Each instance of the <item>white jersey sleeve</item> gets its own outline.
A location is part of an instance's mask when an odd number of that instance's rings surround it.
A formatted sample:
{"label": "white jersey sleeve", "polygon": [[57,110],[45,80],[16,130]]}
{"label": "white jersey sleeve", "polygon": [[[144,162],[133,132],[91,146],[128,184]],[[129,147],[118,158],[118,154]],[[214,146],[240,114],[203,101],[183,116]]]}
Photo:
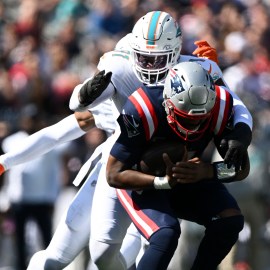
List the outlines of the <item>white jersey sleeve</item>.
{"label": "white jersey sleeve", "polygon": [[[130,59],[131,55],[128,51],[110,51],[112,52],[105,53],[100,59],[98,66],[99,71],[105,70],[105,73],[112,72],[111,82],[108,86],[103,92],[93,103],[88,106],[83,108],[83,111],[87,109],[91,111],[93,107],[97,106],[99,104],[105,100],[111,98],[120,112],[127,99],[127,97],[140,87],[143,85],[136,76],[133,69]],[[72,95],[70,102],[70,109],[77,111],[81,111],[82,107],[79,102],[78,98],[78,94],[82,85],[83,84],[76,86]]]}
{"label": "white jersey sleeve", "polygon": [[109,99],[96,106],[91,109],[91,113],[93,114],[95,122],[96,127],[97,127],[105,131],[107,134],[109,136],[114,133],[115,129],[116,129],[117,123],[116,119],[118,116],[114,108],[113,102]]}
{"label": "white jersey sleeve", "polygon": [[60,144],[73,140],[80,137],[85,133],[79,126],[74,114],[72,114],[55,124],[51,126],[45,128],[29,136],[22,141],[19,147],[0,156],[0,163],[4,166],[5,170],[9,169],[13,166],[21,164],[34,159],[50,151],[55,147]]}
{"label": "white jersey sleeve", "polygon": [[206,63],[210,64],[208,70],[212,71],[210,73],[216,82],[218,79],[222,79],[223,84],[224,83],[227,90],[232,96],[233,98],[234,120],[234,125],[235,125],[240,122],[247,124],[250,128],[252,131],[253,125],[253,120],[251,114],[245,105],[241,100],[236,93],[229,88],[226,82],[223,77],[223,74],[219,67],[216,63],[212,61],[207,59]]}
{"label": "white jersey sleeve", "polygon": [[119,75],[119,73],[123,75],[123,71],[121,63],[121,58],[118,59],[118,61],[115,61],[113,55],[115,54],[112,52],[108,52],[110,53],[105,53],[100,59],[99,63],[97,67],[99,71],[105,70],[105,73],[109,72],[109,71],[113,73],[111,80],[112,81],[103,92],[97,99],[87,106],[85,106],[81,105],[78,98],[79,96],[79,92],[82,86],[91,79],[92,78],[90,78],[86,80],[81,84],[80,84],[75,87],[70,100],[69,104],[69,108],[74,111],[81,111],[90,110],[104,101],[110,98],[112,98],[116,90],[115,89],[114,83],[113,83]]}
{"label": "white jersey sleeve", "polygon": [[236,94],[236,93],[231,90],[226,83],[223,77],[223,73],[219,67],[215,62],[205,58],[200,58],[192,56],[186,55],[181,55],[180,58],[180,62],[193,61],[195,61],[200,64],[203,68],[207,70],[212,77],[215,82],[221,78],[224,83],[226,87],[226,88],[232,96],[233,98],[234,120],[234,125],[235,125],[240,122],[247,124],[250,128],[252,131],[253,125],[253,120],[251,115],[248,109]]}
{"label": "white jersey sleeve", "polygon": [[253,125],[253,119],[251,114],[245,105],[236,94],[236,93],[227,88],[228,92],[229,91],[233,98],[234,117],[234,127],[237,123],[241,122],[247,124],[250,128],[252,131]]}

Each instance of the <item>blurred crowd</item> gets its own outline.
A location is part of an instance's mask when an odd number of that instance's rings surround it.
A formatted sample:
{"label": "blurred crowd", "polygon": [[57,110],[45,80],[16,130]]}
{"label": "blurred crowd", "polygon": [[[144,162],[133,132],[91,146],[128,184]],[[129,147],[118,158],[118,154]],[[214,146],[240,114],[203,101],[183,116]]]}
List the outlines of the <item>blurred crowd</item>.
{"label": "blurred crowd", "polygon": [[[245,182],[227,185],[236,196],[246,216],[246,224],[233,255],[232,264],[238,263],[243,270],[270,270],[269,254],[270,250],[270,47],[270,0],[262,0],[122,0],[0,0],[0,146],[5,138],[21,129],[21,117],[29,106],[34,106],[39,119],[36,123],[38,128],[52,124],[72,113],[69,109],[68,104],[71,93],[75,86],[94,74],[99,59],[104,52],[112,50],[119,39],[132,30],[134,23],[147,12],[153,10],[162,10],[168,12],[180,23],[183,34],[183,45],[181,54],[190,54],[195,50],[194,40],[206,40],[217,49],[219,64],[228,86],[240,96],[252,114],[254,120],[253,141],[250,148],[251,164],[251,174]],[[72,186],[71,181],[96,145],[104,139],[103,134],[96,130],[94,135],[87,135],[68,146],[69,151],[62,151],[62,172],[59,195],[62,189]],[[8,266],[1,257],[5,235],[12,235],[16,229],[13,221],[7,218],[8,205],[0,195],[0,267]],[[5,174],[1,176],[0,187],[5,185]],[[215,155],[210,149],[208,159]],[[224,269],[233,270],[225,265]],[[187,256],[193,252],[186,252]],[[4,149],[0,147],[2,154]]]}

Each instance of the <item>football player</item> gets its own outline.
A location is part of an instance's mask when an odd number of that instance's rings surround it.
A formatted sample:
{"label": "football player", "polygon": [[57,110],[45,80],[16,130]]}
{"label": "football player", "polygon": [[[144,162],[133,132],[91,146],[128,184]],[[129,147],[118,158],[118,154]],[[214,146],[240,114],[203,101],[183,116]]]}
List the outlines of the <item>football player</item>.
{"label": "football player", "polygon": [[[226,156],[220,144],[223,138],[230,136],[234,121],[233,98],[225,87],[214,85],[212,78],[202,66],[194,62],[182,62],[172,68],[167,76],[164,87],[142,87],[132,94],[128,99],[118,119],[121,132],[111,151],[107,165],[107,180],[111,187],[116,187],[119,200],[140,232],[149,242],[149,246],[141,258],[137,266],[137,270],[151,269],[166,270],[177,246],[180,230],[178,218],[188,220],[205,226],[205,233],[202,239],[191,270],[215,270],[228,253],[237,240],[244,223],[244,219],[236,201],[228,191],[223,183],[244,180],[249,173],[249,162],[247,148],[243,153],[243,161],[237,169],[225,166],[224,162],[209,164],[201,161],[200,157],[210,141],[213,140],[222,157]],[[134,170],[133,166],[139,163],[141,155],[148,144],[159,140],[178,141],[186,146],[190,160],[172,163],[168,155],[164,154],[164,161],[166,165],[166,173],[162,176],[151,175]]]}
{"label": "football player", "polygon": [[[179,58],[179,51],[181,48],[181,33],[177,24],[170,15],[164,12],[151,12],[146,15],[144,19],[139,21],[134,28],[133,34],[128,35],[121,40],[118,44],[116,50],[104,55],[101,59],[98,68],[101,70],[106,69],[113,72],[112,79],[109,72],[105,76],[102,73],[75,88],[70,104],[72,108],[77,110],[74,115],[68,117],[57,124],[42,131],[34,136],[32,142],[30,138],[24,149],[21,151],[19,156],[13,155],[6,155],[2,157],[1,162],[3,166],[2,171],[8,169],[12,166],[21,162],[26,161],[25,157],[30,159],[39,154],[46,152],[57,143],[75,138],[82,135],[95,124],[111,133],[114,131],[113,121],[109,122],[109,127],[103,127],[107,123],[104,119],[109,120],[112,114],[110,110],[106,112],[103,108],[93,106],[112,96],[119,109],[125,101],[128,95],[132,93],[137,87],[141,87],[145,84],[163,84],[165,75],[167,71]],[[44,252],[40,252],[33,257],[28,269],[43,269],[44,265],[55,265],[56,269],[60,269],[69,264],[76,256],[81,249],[87,244],[89,236],[89,229],[87,230],[90,220],[90,214],[92,193],[90,190],[92,180],[99,174],[100,164],[104,163],[108,156],[103,150],[103,158],[90,175],[87,174],[90,163],[102,150],[110,148],[103,144],[83,167],[76,179],[76,185],[86,176],[87,180],[77,194],[61,221],[49,247]],[[140,39],[132,41],[136,33],[141,26],[142,30],[146,23],[150,24],[150,17],[153,25],[158,25],[163,24],[164,30],[163,34],[167,32],[172,32],[172,36],[175,34],[172,42],[165,36],[157,41],[158,46],[153,48],[154,55],[158,50],[157,60],[150,72],[156,79],[156,81],[152,78],[150,83],[149,79],[139,76],[140,72],[136,60],[135,51],[131,50],[130,45],[135,42],[145,42],[139,31]],[[251,118],[247,110],[236,97],[237,102],[240,104],[236,110],[239,122],[246,122],[251,127]],[[203,42],[199,42],[198,47],[201,56],[216,58],[215,54],[215,50]],[[213,61],[208,61],[204,58],[197,59],[205,64],[206,68],[210,68],[213,76],[217,79],[221,76],[221,72]],[[159,63],[162,51],[164,51],[163,59],[166,58],[166,68],[163,67],[164,75],[159,70]],[[102,243],[104,237],[97,234],[97,240],[101,239],[100,243],[103,248],[94,250],[96,254],[103,254],[104,249]],[[181,56],[180,59],[193,61],[197,57],[185,56]],[[105,251],[109,245],[106,242],[111,242],[112,236],[105,240]],[[92,100],[90,107],[84,106],[91,102],[86,99],[90,96]],[[117,240],[116,249],[118,253],[120,240]],[[120,255],[121,264],[127,264]],[[143,75],[149,66],[143,67]],[[81,104],[77,101],[79,91]],[[44,139],[42,144],[38,143],[40,138]],[[100,92],[105,89],[104,93],[99,98]],[[114,269],[122,269],[111,264]],[[168,47],[160,46],[166,42]],[[93,102],[93,97],[97,97],[97,101]],[[104,258],[97,255],[92,258]],[[76,238],[76,245],[71,244]],[[32,146],[36,143],[39,147]],[[164,23],[168,18],[168,24]],[[106,180],[102,182],[107,185]],[[114,82],[114,87],[110,82]],[[24,155],[24,150],[28,153]],[[97,231],[101,232],[97,226]],[[142,22],[146,19],[147,23]],[[110,256],[106,255],[107,260]],[[157,28],[159,32],[161,28]],[[115,192],[113,195],[116,198]]]}
{"label": "football player", "polygon": [[[182,40],[181,31],[178,24],[169,14],[159,11],[154,12],[150,12],[141,18],[135,25],[133,31],[124,38],[119,45],[120,50],[107,53],[101,58],[98,69],[103,71],[92,79],[89,80],[74,90],[70,103],[70,109],[77,110],[91,109],[91,107],[108,98],[112,99],[118,111],[120,112],[127,97],[135,90],[127,88],[132,84],[138,88],[145,84],[149,87],[164,86],[164,82],[170,67],[180,62],[197,62],[208,71],[217,84],[225,85],[223,80],[221,71],[215,62],[207,59],[184,55],[180,55]],[[93,200],[91,223],[91,228],[90,251],[93,262],[97,265],[98,269],[107,269],[108,265],[117,265],[117,269],[125,269],[124,265],[121,261],[119,254],[119,250],[126,229],[130,221],[126,217],[114,191],[108,185],[106,181],[105,168],[102,168],[100,174]],[[227,89],[226,92],[231,94],[233,98],[235,116],[233,122],[234,132],[223,140],[223,148],[226,152],[225,161],[230,166],[233,162],[238,168],[244,152],[248,145],[239,138],[239,134],[247,137],[247,141],[250,141],[252,124],[252,119],[250,114],[245,106],[234,93]],[[109,83],[105,87],[103,87],[104,81]],[[109,82],[108,78],[112,71],[112,76]],[[111,144],[105,147],[109,151]],[[115,138],[120,134],[116,131]],[[103,204],[102,211],[99,206]],[[130,50],[125,49],[130,45]],[[110,254],[111,258],[107,255]]]}

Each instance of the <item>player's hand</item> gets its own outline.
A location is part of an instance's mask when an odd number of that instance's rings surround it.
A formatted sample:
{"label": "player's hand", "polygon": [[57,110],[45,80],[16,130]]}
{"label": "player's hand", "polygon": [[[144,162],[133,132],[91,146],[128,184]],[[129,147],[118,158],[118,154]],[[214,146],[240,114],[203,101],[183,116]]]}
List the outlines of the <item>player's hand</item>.
{"label": "player's hand", "polygon": [[84,84],[81,88],[79,94],[79,100],[82,105],[86,106],[91,104],[94,100],[100,96],[107,87],[111,81],[112,72],[108,72],[106,75],[104,70],[98,73],[91,79]]}
{"label": "player's hand", "polygon": [[238,123],[230,133],[222,139],[220,143],[220,147],[222,152],[225,153],[224,159],[224,163],[227,164],[228,168],[232,168],[230,167],[234,164],[236,172],[238,172],[243,164],[244,164],[245,158],[247,155],[247,150],[252,138],[252,134],[250,129],[246,124],[242,123]]}
{"label": "player's hand", "polygon": [[173,177],[176,178],[178,183],[195,183],[205,179],[211,179],[213,176],[213,169],[211,164],[206,163],[202,162],[199,158],[196,157],[186,162],[177,162],[175,166],[172,169],[173,173]]}
{"label": "player's hand", "polygon": [[0,166],[0,175],[2,175],[5,171],[5,169],[3,165],[1,163]]}
{"label": "player's hand", "polygon": [[240,169],[245,156],[247,151],[247,146],[242,143],[242,142],[238,140],[234,140],[230,139],[231,140],[223,139],[220,144],[220,147],[224,149],[224,148],[228,149],[224,158],[224,163],[228,165],[226,166],[229,168],[231,168],[233,164],[235,166],[235,170],[237,173]]}
{"label": "player's hand", "polygon": [[218,65],[218,57],[217,52],[215,48],[210,46],[208,42],[203,40],[199,40],[201,41],[195,41],[194,43],[197,47],[193,52],[193,53],[191,54],[196,55],[199,57],[203,57],[211,60],[217,63]]}
{"label": "player's hand", "polygon": [[177,179],[173,177],[173,173],[172,169],[175,165],[171,160],[168,154],[164,153],[163,155],[163,159],[166,165],[166,175],[168,179],[169,184],[172,188],[173,187],[177,184]]}

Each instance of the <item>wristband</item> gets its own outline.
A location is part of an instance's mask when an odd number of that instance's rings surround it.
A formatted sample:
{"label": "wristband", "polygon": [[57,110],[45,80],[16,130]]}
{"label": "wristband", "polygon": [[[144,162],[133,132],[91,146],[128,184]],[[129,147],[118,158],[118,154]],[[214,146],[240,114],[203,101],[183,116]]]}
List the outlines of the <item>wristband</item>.
{"label": "wristband", "polygon": [[156,176],[154,179],[154,180],[153,184],[155,189],[171,189],[171,186],[169,184],[168,179],[165,175],[165,177],[160,177]]}
{"label": "wristband", "polygon": [[236,175],[235,168],[234,166],[231,166],[231,168],[228,168],[226,164],[223,163],[225,162],[215,162],[213,163],[214,169],[214,174],[216,178],[222,182],[230,182],[235,176]]}

